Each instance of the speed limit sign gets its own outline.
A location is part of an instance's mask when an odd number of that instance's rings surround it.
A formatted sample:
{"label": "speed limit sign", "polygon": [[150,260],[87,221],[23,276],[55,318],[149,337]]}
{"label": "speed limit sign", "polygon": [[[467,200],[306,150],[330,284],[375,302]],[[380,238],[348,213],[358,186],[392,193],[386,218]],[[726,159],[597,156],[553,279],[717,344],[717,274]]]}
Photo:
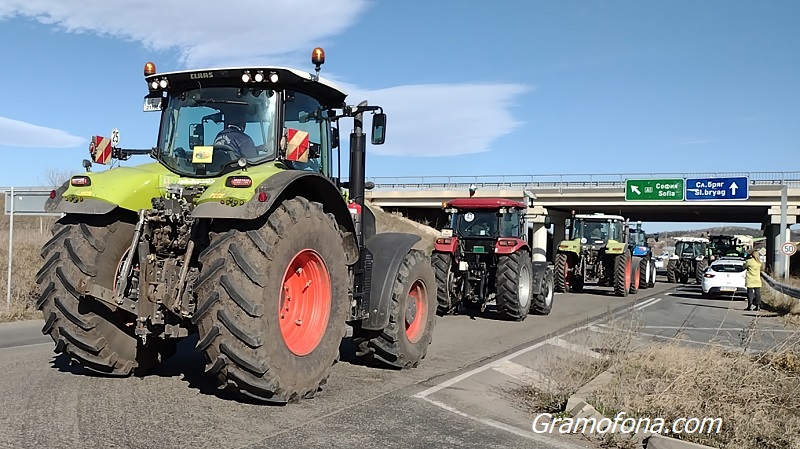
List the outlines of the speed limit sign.
{"label": "speed limit sign", "polygon": [[791,256],[795,254],[797,250],[797,247],[794,243],[790,242],[785,242],[787,243],[783,244],[781,249],[783,254],[789,256]]}

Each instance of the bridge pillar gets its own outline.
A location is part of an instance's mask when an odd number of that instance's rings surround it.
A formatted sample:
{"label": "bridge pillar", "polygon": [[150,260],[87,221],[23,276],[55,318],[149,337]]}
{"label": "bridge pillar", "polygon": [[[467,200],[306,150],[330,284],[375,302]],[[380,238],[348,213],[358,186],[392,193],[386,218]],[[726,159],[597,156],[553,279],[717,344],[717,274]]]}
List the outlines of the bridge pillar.
{"label": "bridge pillar", "polygon": [[567,230],[565,222],[570,215],[566,213],[562,212],[551,211],[549,214],[553,225],[553,231],[552,244],[550,249],[551,259],[553,259],[558,250],[558,244],[567,238],[566,234]]}
{"label": "bridge pillar", "polygon": [[[784,274],[781,270],[781,260],[785,261],[784,271],[790,272],[789,262],[790,258],[784,255],[781,250],[780,221],[781,223],[780,207],[773,207],[768,210],[769,219],[764,228],[764,235],[766,238],[766,243],[767,257],[766,268],[775,271],[776,276],[783,278]],[[797,223],[798,208],[794,206],[787,207],[787,224],[785,241],[791,241],[791,233],[790,226]]]}
{"label": "bridge pillar", "polygon": [[526,209],[526,218],[529,226],[528,231],[528,240],[531,247],[533,261],[547,261],[548,232],[548,228],[545,224],[545,220],[547,216],[547,210],[540,206],[533,206]]}

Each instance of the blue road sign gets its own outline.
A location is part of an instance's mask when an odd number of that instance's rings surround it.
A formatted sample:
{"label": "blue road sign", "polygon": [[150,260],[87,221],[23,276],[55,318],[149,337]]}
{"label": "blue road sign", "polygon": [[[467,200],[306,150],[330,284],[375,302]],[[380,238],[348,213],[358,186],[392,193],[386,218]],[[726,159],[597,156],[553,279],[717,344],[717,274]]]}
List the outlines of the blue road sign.
{"label": "blue road sign", "polygon": [[749,183],[748,177],[730,177],[728,178],[716,178],[686,179],[685,188],[686,192],[685,197],[686,200],[704,201],[715,200],[721,201],[730,200],[743,200],[748,199],[749,195],[748,187]]}

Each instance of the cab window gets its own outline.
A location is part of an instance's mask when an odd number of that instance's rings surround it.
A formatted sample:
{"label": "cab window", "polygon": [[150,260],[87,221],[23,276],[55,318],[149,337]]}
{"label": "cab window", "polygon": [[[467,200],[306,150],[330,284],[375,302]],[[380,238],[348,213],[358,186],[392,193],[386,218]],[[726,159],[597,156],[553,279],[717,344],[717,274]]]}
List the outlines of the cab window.
{"label": "cab window", "polygon": [[284,128],[287,132],[291,129],[307,132],[309,140],[308,162],[287,161],[287,165],[294,169],[301,170],[314,171],[329,176],[331,171],[330,162],[330,123],[326,111],[316,99],[300,92],[286,91],[285,98]]}

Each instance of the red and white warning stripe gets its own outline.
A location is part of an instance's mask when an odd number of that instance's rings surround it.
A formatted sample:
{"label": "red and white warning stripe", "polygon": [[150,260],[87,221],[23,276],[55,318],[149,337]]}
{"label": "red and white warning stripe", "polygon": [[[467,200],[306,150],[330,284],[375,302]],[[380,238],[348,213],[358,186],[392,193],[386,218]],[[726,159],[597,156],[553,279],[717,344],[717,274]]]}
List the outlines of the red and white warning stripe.
{"label": "red and white warning stripe", "polygon": [[287,138],[288,140],[286,153],[287,153],[286,159],[292,161],[300,162],[304,163],[308,161],[309,139],[309,133],[307,132],[290,128],[287,131]]}
{"label": "red and white warning stripe", "polygon": [[100,136],[93,136],[90,143],[90,153],[94,162],[108,165],[111,161],[112,148],[111,139]]}

